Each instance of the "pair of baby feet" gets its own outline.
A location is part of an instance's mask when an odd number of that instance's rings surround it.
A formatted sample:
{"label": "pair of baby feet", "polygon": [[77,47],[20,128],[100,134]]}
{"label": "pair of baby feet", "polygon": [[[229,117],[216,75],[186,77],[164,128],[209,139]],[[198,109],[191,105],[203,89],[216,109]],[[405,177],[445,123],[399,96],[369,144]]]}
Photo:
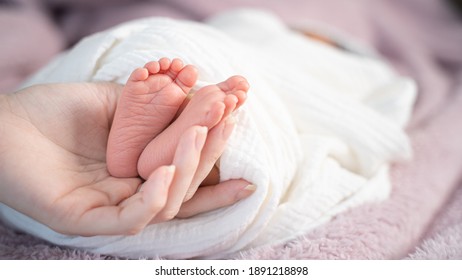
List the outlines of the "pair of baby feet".
{"label": "pair of baby feet", "polygon": [[145,179],[158,167],[171,164],[180,136],[189,128],[196,125],[203,126],[211,129],[228,116],[245,102],[249,85],[244,77],[234,76],[220,83],[203,87],[193,94],[191,98],[186,98],[197,81],[197,69],[191,65],[186,65],[178,58],[171,60],[167,58],[163,58],[157,61],[151,61],[144,66],[133,71],[123,89],[115,114],[109,137],[107,151],[107,167],[111,175],[117,177],[133,177],[140,176]]}

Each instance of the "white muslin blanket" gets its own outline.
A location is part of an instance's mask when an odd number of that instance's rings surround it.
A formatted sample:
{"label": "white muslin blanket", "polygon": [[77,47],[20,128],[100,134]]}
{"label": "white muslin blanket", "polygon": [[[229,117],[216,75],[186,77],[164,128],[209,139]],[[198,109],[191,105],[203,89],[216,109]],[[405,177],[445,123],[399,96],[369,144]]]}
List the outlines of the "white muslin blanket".
{"label": "white muslin blanket", "polygon": [[328,221],[332,216],[360,204],[385,199],[390,193],[388,170],[390,162],[410,157],[411,152],[409,141],[403,129],[410,115],[416,89],[412,81],[398,75],[379,59],[346,52],[306,38],[292,31],[276,18],[264,12],[251,10],[239,10],[219,15],[204,23],[158,18],[149,18],[126,23],[84,39],[71,50],[62,55],[33,77],[26,85],[59,82],[110,81],[124,84],[132,70],[160,57],[178,57],[199,69],[199,80],[197,87],[219,82],[235,74],[246,76],[251,86],[246,104],[236,112],[237,126],[220,160],[221,179],[243,178],[256,185],[257,189],[252,196],[234,205],[190,218],[148,226],[143,232],[133,236],[104,236],[86,237],[62,235],[3,205],[0,209],[1,218],[15,227],[56,244],[81,248],[98,253],[134,258],[220,258],[243,249],[288,239]]}

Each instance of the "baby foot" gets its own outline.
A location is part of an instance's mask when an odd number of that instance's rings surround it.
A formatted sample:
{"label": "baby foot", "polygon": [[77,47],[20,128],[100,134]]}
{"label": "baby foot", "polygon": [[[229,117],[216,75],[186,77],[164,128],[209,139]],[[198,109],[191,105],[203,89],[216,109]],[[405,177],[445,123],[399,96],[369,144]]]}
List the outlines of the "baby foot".
{"label": "baby foot", "polygon": [[197,91],[189,101],[177,119],[160,134],[149,143],[141,154],[138,163],[138,172],[141,177],[146,178],[159,166],[171,164],[180,136],[190,127],[196,125],[205,126],[211,129],[245,102],[249,85],[244,77],[238,76],[233,76],[225,81],[215,85],[206,86]]}
{"label": "baby foot", "polygon": [[137,163],[139,156],[150,140],[166,128],[173,119],[188,93],[197,80],[197,69],[191,65],[183,66],[183,62],[179,58],[171,61],[167,58],[163,58],[158,61],[149,62],[143,68],[139,68],[133,71],[123,89],[116,111],[108,140],[107,155],[107,162],[108,170],[112,176],[121,177],[131,177],[138,176]]}

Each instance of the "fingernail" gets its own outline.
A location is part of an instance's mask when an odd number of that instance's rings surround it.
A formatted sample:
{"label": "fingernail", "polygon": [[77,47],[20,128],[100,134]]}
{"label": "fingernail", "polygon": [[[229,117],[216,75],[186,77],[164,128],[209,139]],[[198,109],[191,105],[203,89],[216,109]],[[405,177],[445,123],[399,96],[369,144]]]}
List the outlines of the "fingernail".
{"label": "fingernail", "polygon": [[231,114],[225,121],[225,123],[222,134],[223,139],[225,139],[225,140],[229,138],[234,128],[236,121],[235,116],[234,118]]}
{"label": "fingernail", "polygon": [[164,175],[165,185],[163,186],[170,186],[174,176],[174,174],[176,167],[174,165],[170,165],[165,168]]}
{"label": "fingernail", "polygon": [[168,176],[172,176],[175,171],[176,168],[175,165],[170,165],[166,167],[165,174]]}
{"label": "fingernail", "polygon": [[237,194],[237,199],[240,200],[245,198],[248,197],[255,192],[256,188],[256,186],[252,184],[245,186],[241,191],[240,190]]}
{"label": "fingernail", "polygon": [[206,138],[208,129],[204,126],[203,126],[196,128],[196,133],[195,146],[197,150],[201,150],[203,147],[205,143]]}

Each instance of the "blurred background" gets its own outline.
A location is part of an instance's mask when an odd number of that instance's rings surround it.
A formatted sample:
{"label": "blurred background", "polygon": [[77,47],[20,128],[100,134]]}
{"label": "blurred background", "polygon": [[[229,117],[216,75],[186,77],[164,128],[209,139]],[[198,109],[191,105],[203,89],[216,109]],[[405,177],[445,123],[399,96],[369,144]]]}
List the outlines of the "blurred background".
{"label": "blurred background", "polygon": [[[348,34],[377,49],[396,64],[400,71],[409,73],[413,71],[396,54],[396,48],[405,48],[411,44],[425,46],[425,48],[453,48],[461,46],[447,42],[453,40],[455,44],[459,38],[454,38],[454,29],[460,29],[457,12],[461,7],[461,0],[330,0],[222,0],[218,1],[200,0],[184,1],[178,0],[0,0],[0,81],[0,92],[8,92],[13,90],[27,77],[45,64],[58,53],[79,41],[82,37],[126,21],[143,17],[156,16],[164,16],[201,21],[212,15],[232,8],[245,7],[260,8],[271,11],[278,15],[291,26],[302,27],[308,23],[324,24]],[[452,57],[447,57],[442,63],[451,64]],[[442,41],[444,46],[435,46]]]}

